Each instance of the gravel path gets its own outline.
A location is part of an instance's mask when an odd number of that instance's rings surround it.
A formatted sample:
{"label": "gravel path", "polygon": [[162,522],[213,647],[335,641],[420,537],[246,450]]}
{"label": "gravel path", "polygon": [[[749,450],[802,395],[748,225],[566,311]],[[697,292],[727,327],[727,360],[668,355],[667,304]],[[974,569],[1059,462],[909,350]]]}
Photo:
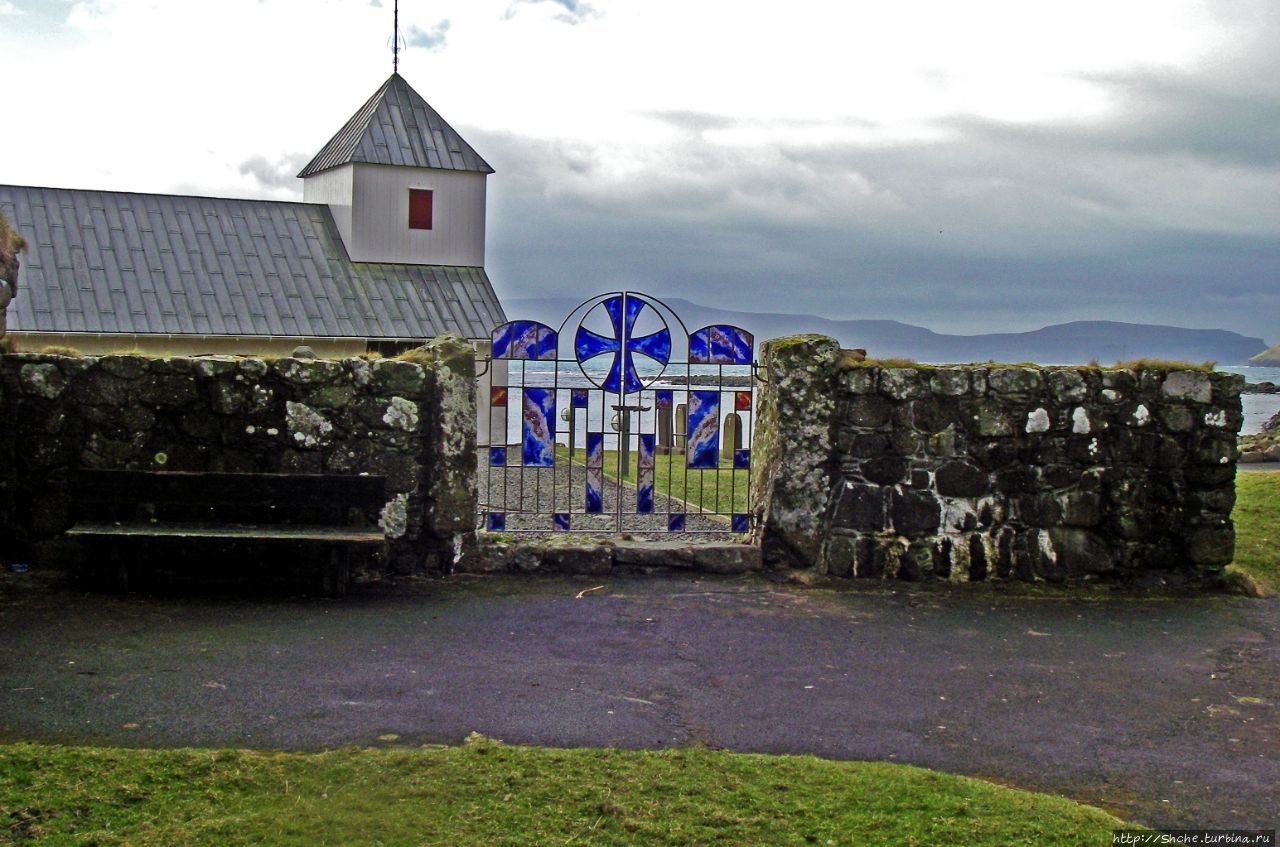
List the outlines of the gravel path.
{"label": "gravel path", "polygon": [[807,590],[751,578],[458,578],[364,587],[342,601],[293,597],[96,595],[48,586],[34,573],[0,575],[0,740],[150,747],[238,747],[305,750],[380,745],[379,735],[397,734],[397,744],[460,743],[472,730],[513,744],[639,748],[699,745],[749,752],[813,754],[829,758],[909,763],[1063,795],[1105,808],[1128,820],[1164,827],[1275,827],[1280,818],[1280,601],[1221,597],[1161,598],[1015,596],[992,590]]}
{"label": "gravel path", "polygon": [[603,513],[598,515],[583,514],[586,486],[586,469],[580,465],[553,468],[491,467],[480,463],[477,476],[481,511],[477,526],[484,529],[484,511],[502,511],[506,516],[506,532],[553,532],[552,512],[571,513],[571,527],[574,532],[614,534],[619,532],[668,534],[668,517],[673,514],[685,514],[685,533],[701,534],[711,533],[726,540],[733,537],[729,516],[699,513],[698,507],[655,493],[653,514],[638,514],[636,510],[636,487],[628,483],[620,484],[606,475],[603,486]]}

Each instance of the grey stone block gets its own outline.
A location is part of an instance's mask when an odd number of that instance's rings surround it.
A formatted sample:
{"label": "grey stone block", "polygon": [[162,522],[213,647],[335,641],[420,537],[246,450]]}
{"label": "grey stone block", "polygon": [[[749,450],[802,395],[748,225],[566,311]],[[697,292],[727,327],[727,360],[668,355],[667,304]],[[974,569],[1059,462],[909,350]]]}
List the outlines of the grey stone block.
{"label": "grey stone block", "polygon": [[925,396],[928,390],[927,377],[921,372],[914,368],[883,368],[880,373],[879,384],[880,392],[895,400],[903,401]]}
{"label": "grey stone block", "polygon": [[722,574],[739,574],[763,570],[763,562],[760,548],[754,545],[734,544],[715,545],[696,545],[692,547],[695,568],[709,573]]}
{"label": "grey stone block", "polygon": [[990,490],[990,475],[969,462],[960,460],[945,461],[938,467],[935,476],[935,486],[939,495],[951,497],[980,497]]}
{"label": "grey stone block", "polygon": [[857,427],[876,428],[883,427],[889,423],[894,410],[893,404],[885,398],[875,395],[864,395],[855,397],[843,404],[846,420],[850,424]]}
{"label": "grey stone block", "polygon": [[892,485],[903,481],[907,474],[909,462],[906,458],[899,456],[882,456],[866,460],[860,464],[861,471],[867,480],[878,485]]}
{"label": "grey stone block", "polygon": [[935,534],[939,529],[942,510],[940,502],[932,492],[898,489],[894,488],[891,497],[891,524],[894,530],[903,536],[914,537],[926,534]]}
{"label": "grey stone block", "polygon": [[837,527],[854,530],[874,532],[887,528],[888,522],[886,489],[879,486],[848,482],[841,485],[836,495],[836,504],[831,523]]}
{"label": "grey stone block", "polygon": [[1040,371],[1034,368],[1014,367],[1006,368],[993,368],[988,371],[987,380],[990,390],[1000,395],[1025,395],[1040,391],[1043,381]]}

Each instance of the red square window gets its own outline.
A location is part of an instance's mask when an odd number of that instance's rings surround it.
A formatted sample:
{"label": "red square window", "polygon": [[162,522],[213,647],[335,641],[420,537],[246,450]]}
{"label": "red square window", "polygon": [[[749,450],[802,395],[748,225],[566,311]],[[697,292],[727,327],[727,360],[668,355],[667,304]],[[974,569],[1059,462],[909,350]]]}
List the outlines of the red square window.
{"label": "red square window", "polygon": [[409,189],[409,209],[408,224],[410,229],[432,230],[433,196],[433,190]]}

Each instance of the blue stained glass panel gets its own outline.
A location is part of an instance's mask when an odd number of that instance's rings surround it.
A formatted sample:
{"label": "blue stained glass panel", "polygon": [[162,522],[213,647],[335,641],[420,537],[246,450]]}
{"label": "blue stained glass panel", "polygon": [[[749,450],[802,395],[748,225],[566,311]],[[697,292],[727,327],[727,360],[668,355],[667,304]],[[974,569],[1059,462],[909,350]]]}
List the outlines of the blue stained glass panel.
{"label": "blue stained glass panel", "polygon": [[625,298],[625,321],[623,316],[624,298],[616,295],[603,302],[610,317],[616,332],[625,327],[625,334],[629,337],[637,317],[643,309],[645,304],[641,299],[634,297]]}
{"label": "blue stained glass panel", "polygon": [[571,406],[574,408],[588,408],[589,393],[588,389],[575,388],[571,390]]}
{"label": "blue stained glass panel", "polygon": [[672,342],[670,332],[665,328],[648,335],[632,340],[629,346],[632,352],[644,355],[660,363],[665,364],[670,360]]}
{"label": "blue stained glass panel", "polygon": [[669,330],[664,327],[646,336],[632,337],[636,320],[645,308],[645,303],[641,298],[615,296],[603,301],[602,305],[609,317],[613,333],[611,337],[606,337],[580,325],[575,336],[575,354],[580,365],[594,358],[608,354],[612,356],[610,367],[600,387],[607,391],[622,394],[632,393],[643,388],[634,361],[635,354],[645,356],[665,366],[670,359],[672,342]]}
{"label": "blue stained glass panel", "polygon": [[689,362],[697,364],[751,365],[753,358],[753,335],[745,330],[731,325],[713,325],[698,330],[689,336]]}
{"label": "blue stained glass panel", "polygon": [[637,514],[651,514],[654,509],[654,461],[656,436],[652,434],[642,434],[638,438],[637,487]]}
{"label": "blue stained glass panel", "polygon": [[541,388],[525,388],[522,393],[522,465],[530,467],[554,467],[554,439],[556,422],[555,413],[555,393],[553,389]]}
{"label": "blue stained glass panel", "polygon": [[577,333],[575,341],[575,354],[579,364],[601,355],[616,353],[619,345],[616,339],[606,338],[586,328],[579,327]]}
{"label": "blue stained glass panel", "polygon": [[[631,393],[639,390],[643,387],[629,357],[622,357],[615,360],[602,386],[605,391],[619,393]],[[625,359],[625,376],[622,363]]]}
{"label": "blue stained glass panel", "polygon": [[589,514],[601,514],[603,510],[603,477],[604,455],[604,433],[587,433],[586,454],[585,460],[586,476],[585,512]]}
{"label": "blue stained glass panel", "polygon": [[504,467],[506,464],[506,448],[502,447],[491,447],[489,451],[489,465],[493,467]]}
{"label": "blue stained glass panel", "polygon": [[716,391],[690,391],[687,415],[687,459],[686,466],[691,469],[716,469],[718,465],[719,420],[720,393]]}
{"label": "blue stained glass panel", "polygon": [[733,463],[734,469],[750,469],[750,449],[738,449],[734,451]]}
{"label": "blue stained glass panel", "polygon": [[486,518],[486,527],[489,532],[504,532],[506,527],[505,517],[505,513],[499,512],[488,512]]}
{"label": "blue stained glass panel", "polygon": [[571,522],[569,513],[554,513],[553,518],[553,530],[561,532],[566,532],[570,531]]}
{"label": "blue stained glass panel", "polygon": [[749,515],[739,513],[732,515],[731,521],[732,525],[732,531],[735,533],[747,533],[750,528],[750,522]]}
{"label": "blue stained glass panel", "polygon": [[669,409],[673,408],[673,391],[668,389],[655,390],[655,406],[659,409]]}
{"label": "blue stained glass panel", "polygon": [[668,532],[683,532],[685,529],[685,514],[681,513],[668,515]]}
{"label": "blue stained glass panel", "polygon": [[532,321],[522,320],[507,323],[496,328],[491,335],[492,343],[491,354],[494,359],[551,360],[556,359],[558,338],[556,331],[544,324]]}

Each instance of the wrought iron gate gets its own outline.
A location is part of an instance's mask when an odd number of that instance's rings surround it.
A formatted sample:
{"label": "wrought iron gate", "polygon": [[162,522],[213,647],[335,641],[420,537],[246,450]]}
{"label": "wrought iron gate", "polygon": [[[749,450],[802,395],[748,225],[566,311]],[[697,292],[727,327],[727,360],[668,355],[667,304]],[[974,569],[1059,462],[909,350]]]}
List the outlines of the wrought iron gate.
{"label": "wrought iron gate", "polygon": [[751,524],[751,437],[754,423],[755,341],[749,332],[731,325],[710,325],[689,333],[677,315],[659,299],[635,292],[613,292],[583,301],[557,329],[535,321],[514,320],[492,330],[490,354],[481,374],[479,391],[480,455],[480,529],[492,532],[624,532],[745,533]]}

